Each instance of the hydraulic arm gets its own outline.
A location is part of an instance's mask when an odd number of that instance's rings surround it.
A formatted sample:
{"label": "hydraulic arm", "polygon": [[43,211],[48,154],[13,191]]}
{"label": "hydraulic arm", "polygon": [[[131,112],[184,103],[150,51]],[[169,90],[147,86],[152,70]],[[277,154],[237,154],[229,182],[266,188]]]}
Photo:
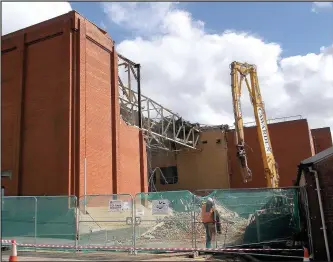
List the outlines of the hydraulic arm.
{"label": "hydraulic arm", "polygon": [[[254,65],[250,65],[246,63],[233,62],[231,65],[231,81],[233,104],[235,123],[235,129],[237,153],[240,164],[242,176],[245,183],[252,180],[252,173],[247,163],[247,157],[245,148],[243,120],[241,108],[241,86],[243,81],[245,82],[250,95],[251,102],[253,106],[258,136],[264,167],[267,184],[267,187],[271,188],[275,188],[279,187],[279,178],[277,166],[274,156],[269,135],[265,111],[259,87],[256,67]],[[251,77],[249,82],[247,76]]]}

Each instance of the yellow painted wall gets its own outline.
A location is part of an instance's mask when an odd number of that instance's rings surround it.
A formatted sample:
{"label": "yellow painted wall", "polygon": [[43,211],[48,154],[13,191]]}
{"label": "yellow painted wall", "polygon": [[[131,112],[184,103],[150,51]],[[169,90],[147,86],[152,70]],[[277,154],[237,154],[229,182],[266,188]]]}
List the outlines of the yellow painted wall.
{"label": "yellow painted wall", "polygon": [[[159,191],[186,190],[206,189],[225,188],[229,188],[230,186],[229,179],[227,146],[226,137],[224,131],[220,130],[209,130],[203,132],[200,137],[197,150],[185,149],[179,152],[160,152],[152,156],[152,167],[164,167],[177,165],[178,173],[178,183],[174,184],[160,185],[160,172],[156,170],[156,189]],[[216,143],[218,139],[220,139],[220,143]],[[207,141],[206,145],[203,141]]]}

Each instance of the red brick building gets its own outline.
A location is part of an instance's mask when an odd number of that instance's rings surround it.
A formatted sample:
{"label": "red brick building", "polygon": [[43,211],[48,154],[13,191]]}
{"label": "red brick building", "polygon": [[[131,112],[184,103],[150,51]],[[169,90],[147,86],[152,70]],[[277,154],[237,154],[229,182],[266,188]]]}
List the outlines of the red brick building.
{"label": "red brick building", "polygon": [[329,127],[325,127],[323,128],[311,129],[311,133],[313,138],[313,142],[315,151],[315,153],[318,153],[327,149],[333,146],[332,143],[332,139],[331,132]]}
{"label": "red brick building", "polygon": [[333,146],[313,156],[300,162],[298,169],[298,173],[296,185],[304,186],[306,193],[302,195],[301,202],[304,208],[308,226],[307,228],[310,251],[315,261],[331,261],[333,254]]}
{"label": "red brick building", "polygon": [[[315,148],[318,150],[328,148],[332,145],[332,141],[330,128],[326,128],[310,130],[306,118],[298,120],[274,123],[268,125],[273,150],[275,158],[278,164],[280,179],[280,186],[283,187],[293,186],[296,178],[298,165],[302,160],[312,156],[317,152]],[[233,131],[228,133],[228,150],[229,162],[230,188],[255,188],[266,187],[266,181],[264,175],[264,169],[257,132],[256,126],[244,128],[245,142],[247,145],[248,165],[252,171],[253,177],[252,182],[244,183],[240,171],[237,156],[236,158],[235,136]],[[314,139],[317,144],[313,142]]]}
{"label": "red brick building", "polygon": [[2,179],[6,195],[84,195],[86,178],[86,194],[134,193],[147,190],[145,145],[141,134],[137,128],[128,126],[120,118],[118,95],[118,63],[113,40],[102,30],[74,11],[2,37],[2,73],[1,77],[2,87],[1,106],[2,126],[2,170],[9,176]]}

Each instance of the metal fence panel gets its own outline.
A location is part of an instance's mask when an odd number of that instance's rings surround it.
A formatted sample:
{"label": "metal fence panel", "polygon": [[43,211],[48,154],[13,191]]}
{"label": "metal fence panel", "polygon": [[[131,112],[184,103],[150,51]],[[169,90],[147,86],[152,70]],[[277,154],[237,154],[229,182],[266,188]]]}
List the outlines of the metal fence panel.
{"label": "metal fence panel", "polygon": [[87,195],[79,198],[79,246],[85,246],[89,245],[98,246],[115,246],[126,249],[129,249],[133,247],[133,227],[132,223],[133,215],[133,197],[129,194],[113,194],[109,195]]}
{"label": "metal fence panel", "polygon": [[220,248],[276,241],[289,238],[300,230],[300,219],[298,211],[298,204],[299,188],[281,188],[279,189],[253,189],[197,190],[194,195],[189,191],[175,191],[138,193],[134,198],[129,194],[107,195],[89,195],[79,198],[79,209],[77,205],[77,200],[75,196],[29,197],[4,197],[2,205],[3,239],[9,240],[14,238],[19,243],[40,246],[55,245],[66,248],[78,247],[83,250],[85,245],[89,248],[101,248],[130,250],[134,248],[141,249],[165,249],[206,248],[206,230],[201,220],[201,207],[208,197],[213,198],[221,220],[221,231],[213,242],[212,248]]}
{"label": "metal fence panel", "polygon": [[34,197],[25,197],[19,196],[17,197],[3,197],[2,200],[2,238],[7,240],[16,239],[18,242],[28,244],[36,244],[36,234],[37,226],[36,221],[37,203],[37,199]]}
{"label": "metal fence panel", "polygon": [[147,248],[151,249],[158,248],[191,248],[193,245],[193,212],[193,196],[191,192],[187,191],[170,191],[166,192],[158,192],[140,193],[135,196],[135,218],[136,222],[135,227],[135,248]]}
{"label": "metal fence panel", "polygon": [[36,233],[37,237],[36,241],[38,245],[42,244],[75,246],[76,240],[76,214],[77,200],[76,196],[37,196],[37,231]]}
{"label": "metal fence panel", "polygon": [[201,207],[208,197],[211,197],[214,201],[218,212],[220,216],[221,228],[220,234],[216,234],[216,237],[212,247],[217,248],[276,241],[289,238],[300,229],[300,223],[298,211],[298,203],[297,188],[286,188],[282,189],[246,189],[232,190],[199,190],[195,192],[194,209],[194,214],[196,225],[194,235],[196,247],[201,248],[205,248],[205,236],[206,232],[201,219]]}

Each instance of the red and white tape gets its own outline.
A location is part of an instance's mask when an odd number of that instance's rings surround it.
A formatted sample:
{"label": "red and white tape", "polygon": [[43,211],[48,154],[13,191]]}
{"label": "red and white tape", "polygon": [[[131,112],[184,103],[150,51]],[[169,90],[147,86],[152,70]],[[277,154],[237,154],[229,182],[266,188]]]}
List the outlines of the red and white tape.
{"label": "red and white tape", "polygon": [[[73,245],[62,245],[46,244],[40,244],[20,243],[15,244],[18,246],[27,247],[43,247],[60,248],[75,248],[75,246]],[[2,243],[5,244],[11,244],[11,240],[2,240]]]}
{"label": "red and white tape", "polygon": [[[93,249],[116,250],[126,250],[149,251],[198,251],[221,252],[229,252],[262,251],[302,251],[302,249],[287,249],[265,248],[157,248],[136,247],[130,246],[113,246],[91,245],[77,245],[79,246],[71,245],[66,245],[44,244],[31,244],[17,243],[17,246],[28,247],[53,248],[76,249],[80,250],[85,249]],[[2,240],[2,243],[11,244],[11,240]]]}
{"label": "red and white tape", "polygon": [[[17,243],[17,246],[27,247],[54,248],[76,249],[103,249],[122,250],[129,250],[134,248],[130,246],[110,246],[90,245],[77,245],[79,246],[72,245],[66,245],[46,244],[42,244],[22,243]],[[2,240],[2,243],[9,244],[11,244],[11,240]]]}
{"label": "red and white tape", "polygon": [[205,251],[224,252],[229,252],[248,251],[302,251],[302,249],[284,249],[264,248],[146,248],[136,247],[135,250],[151,250],[149,251],[154,250],[160,251],[158,250],[165,251]]}

